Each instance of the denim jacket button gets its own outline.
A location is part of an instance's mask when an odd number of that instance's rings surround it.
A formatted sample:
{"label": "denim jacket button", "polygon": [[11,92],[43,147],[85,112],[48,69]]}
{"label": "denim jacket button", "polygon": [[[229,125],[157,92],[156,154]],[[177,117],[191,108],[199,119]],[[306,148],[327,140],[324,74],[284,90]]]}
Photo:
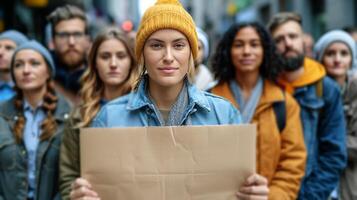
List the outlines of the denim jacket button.
{"label": "denim jacket button", "polygon": [[22,155],[25,155],[26,153],[25,149],[24,151],[23,149],[21,152]]}
{"label": "denim jacket button", "polygon": [[68,119],[69,118],[69,114],[67,113],[65,114],[64,115],[64,119]]}

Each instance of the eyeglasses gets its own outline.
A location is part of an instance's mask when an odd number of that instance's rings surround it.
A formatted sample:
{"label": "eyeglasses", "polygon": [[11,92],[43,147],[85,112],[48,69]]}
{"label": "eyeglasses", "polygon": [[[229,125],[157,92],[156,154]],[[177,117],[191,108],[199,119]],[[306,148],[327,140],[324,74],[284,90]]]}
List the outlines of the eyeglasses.
{"label": "eyeglasses", "polygon": [[85,36],[85,33],[81,32],[56,32],[55,35],[58,39],[63,40],[67,40],[72,36],[74,39],[75,40],[77,41],[81,39]]}

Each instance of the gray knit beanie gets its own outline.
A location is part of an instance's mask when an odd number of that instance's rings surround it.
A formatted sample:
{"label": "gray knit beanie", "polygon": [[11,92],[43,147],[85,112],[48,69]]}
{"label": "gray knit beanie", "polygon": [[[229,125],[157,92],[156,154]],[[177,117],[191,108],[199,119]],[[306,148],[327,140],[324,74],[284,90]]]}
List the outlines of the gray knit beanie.
{"label": "gray knit beanie", "polygon": [[203,56],[203,60],[207,60],[209,56],[209,42],[207,34],[201,29],[198,27],[196,27],[197,35],[198,36],[198,40],[202,42],[204,50],[203,52],[204,52]]}
{"label": "gray knit beanie", "polygon": [[20,45],[23,43],[28,41],[28,38],[23,34],[15,30],[7,30],[9,31],[2,32],[0,35],[0,40],[8,39],[14,41],[18,47]]}
{"label": "gray knit beanie", "polygon": [[322,62],[323,56],[325,51],[332,43],[337,42],[342,42],[346,44],[349,48],[351,52],[352,58],[352,65],[350,69],[352,71],[357,70],[356,62],[357,50],[356,43],[350,35],[344,31],[340,30],[333,30],[324,34],[316,43],[314,47],[314,56],[317,61]]}
{"label": "gray knit beanie", "polygon": [[42,55],[47,63],[51,73],[51,77],[54,78],[55,76],[55,65],[52,57],[50,53],[43,45],[38,42],[34,40],[30,40],[30,41],[24,43],[17,48],[16,49],[13,55],[11,63],[11,73],[13,80],[15,80],[14,77],[13,70],[15,58],[17,53],[22,50],[26,49],[30,49],[36,51]]}

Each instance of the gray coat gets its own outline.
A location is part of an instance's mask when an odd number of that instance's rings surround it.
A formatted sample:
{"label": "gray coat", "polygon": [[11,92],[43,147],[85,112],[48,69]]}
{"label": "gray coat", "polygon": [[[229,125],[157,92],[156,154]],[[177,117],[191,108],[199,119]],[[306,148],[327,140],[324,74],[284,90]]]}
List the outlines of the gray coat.
{"label": "gray coat", "polygon": [[340,185],[340,195],[342,200],[357,200],[357,189],[356,191],[357,185],[357,77],[349,80],[347,87],[343,95],[344,101],[344,106],[345,114],[347,125],[347,137],[348,163],[347,167],[341,176]]}
{"label": "gray coat", "polygon": [[[16,121],[21,113],[14,107],[14,99],[4,102],[0,106],[0,200],[22,200],[27,199],[28,186],[27,175],[27,153],[23,142],[19,144],[16,143],[12,130]],[[64,123],[70,111],[69,104],[60,96],[54,116],[57,122],[57,129],[54,135],[49,139],[44,141],[40,141],[37,152],[36,171],[37,190],[35,195],[34,200],[45,200],[60,199],[58,186],[59,166],[59,152],[63,131]]]}

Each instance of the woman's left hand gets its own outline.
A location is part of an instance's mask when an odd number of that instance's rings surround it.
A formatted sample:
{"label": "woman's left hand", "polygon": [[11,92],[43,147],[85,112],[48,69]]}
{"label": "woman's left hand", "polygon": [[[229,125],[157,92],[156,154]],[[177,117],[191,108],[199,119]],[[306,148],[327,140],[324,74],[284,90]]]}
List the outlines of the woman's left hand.
{"label": "woman's left hand", "polygon": [[268,182],[266,178],[258,174],[254,174],[250,176],[249,176],[240,188],[238,192],[236,194],[239,200],[267,200],[268,198],[269,193]]}

